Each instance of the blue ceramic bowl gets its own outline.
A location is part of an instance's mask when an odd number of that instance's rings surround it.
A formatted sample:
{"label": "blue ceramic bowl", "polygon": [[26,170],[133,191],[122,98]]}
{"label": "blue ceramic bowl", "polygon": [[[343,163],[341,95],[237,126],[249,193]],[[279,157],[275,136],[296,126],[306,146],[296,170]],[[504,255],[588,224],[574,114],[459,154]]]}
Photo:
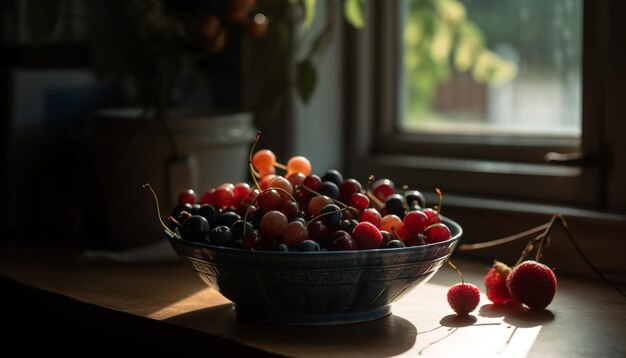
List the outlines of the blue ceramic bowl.
{"label": "blue ceramic bowl", "polygon": [[171,245],[183,261],[194,269],[201,279],[235,304],[238,316],[262,322],[295,325],[338,325],[373,320],[391,313],[391,303],[399,299],[415,287],[428,281],[445,262],[452,253],[462,234],[462,228],[452,220],[443,217],[443,222],[451,229],[452,239],[443,242],[406,248],[323,252],[293,252],[251,251],[187,242],[169,236]]}

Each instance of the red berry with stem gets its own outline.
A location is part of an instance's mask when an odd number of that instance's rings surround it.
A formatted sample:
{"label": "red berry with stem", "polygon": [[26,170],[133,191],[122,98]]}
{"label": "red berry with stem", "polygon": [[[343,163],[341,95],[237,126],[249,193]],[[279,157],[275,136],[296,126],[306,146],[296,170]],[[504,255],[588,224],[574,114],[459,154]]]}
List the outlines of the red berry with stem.
{"label": "red berry with stem", "polygon": [[256,198],[257,207],[266,213],[273,210],[279,210],[283,202],[281,197],[277,190],[271,189],[270,190],[262,191]]}
{"label": "red berry with stem", "polygon": [[411,211],[406,214],[403,220],[404,227],[408,234],[413,235],[423,234],[427,226],[429,226],[429,220],[426,214],[421,211],[417,210],[415,211]]}
{"label": "red berry with stem", "polygon": [[276,163],[276,156],[272,151],[265,149],[256,152],[252,157],[252,164],[257,171],[271,171]]}
{"label": "red berry with stem", "polygon": [[450,306],[458,315],[466,315],[475,310],[480,301],[480,290],[476,285],[469,283],[465,283],[461,282],[454,285],[450,288],[447,294],[447,299]]}
{"label": "red berry with stem", "polygon": [[264,176],[263,175],[260,182],[259,183],[259,189],[264,190],[268,189],[272,180],[278,176],[274,174],[268,174]]}
{"label": "red berry with stem", "polygon": [[269,183],[269,187],[274,188],[279,188],[285,191],[278,191],[283,201],[287,201],[291,200],[291,196],[289,196],[293,194],[293,185],[285,178],[281,176],[275,176]]}
{"label": "red berry with stem", "polygon": [[369,207],[370,203],[370,201],[366,194],[360,193],[353,193],[350,198],[350,199],[348,203],[349,205],[355,208],[359,211],[361,211]]}
{"label": "red berry with stem", "polygon": [[308,176],[311,172],[311,165],[310,161],[306,158],[302,156],[295,156],[290,158],[287,164],[287,176],[296,173],[301,173],[305,176]]}
{"label": "red berry with stem", "polygon": [[314,191],[319,191],[322,185],[322,181],[320,177],[314,174],[311,174],[306,177],[303,182],[303,185],[308,188]]}
{"label": "red berry with stem", "polygon": [[395,187],[392,181],[388,179],[379,179],[372,184],[372,192],[376,198],[384,202],[387,197],[395,193]]}
{"label": "red berry with stem", "polygon": [[557,282],[554,272],[547,266],[536,261],[529,260],[523,262],[515,267],[505,280],[512,297],[517,301],[524,304],[532,309],[539,310],[546,308],[551,302],[556,294]]}
{"label": "red berry with stem", "polygon": [[286,178],[292,185],[295,188],[302,185],[306,177],[304,174],[300,173],[294,173],[286,176]]}
{"label": "red berry with stem", "polygon": [[309,216],[311,217],[315,217],[319,215],[322,211],[323,207],[324,207],[329,204],[332,204],[332,200],[328,197],[319,195],[321,196],[314,196],[309,202],[307,207]]}
{"label": "red berry with stem", "polygon": [[353,194],[357,193],[361,193],[362,189],[361,183],[352,178],[348,178],[343,181],[339,187],[339,200],[345,203],[349,203],[351,198]]}
{"label": "red berry with stem", "polygon": [[480,290],[476,285],[469,283],[465,283],[461,272],[449,259],[446,263],[455,270],[461,279],[461,283],[457,283],[450,288],[447,293],[447,299],[450,306],[458,315],[464,316],[475,310],[480,301]]}
{"label": "red berry with stem", "polygon": [[288,200],[290,201],[284,201],[281,206],[280,210],[287,218],[290,222],[299,212],[299,205],[294,201]]}
{"label": "red berry with stem", "polygon": [[427,243],[435,243],[449,240],[451,237],[451,233],[449,229],[445,224],[441,223],[437,223],[428,227],[425,231],[425,235]]}
{"label": "red berry with stem", "polygon": [[442,222],[439,215],[439,212],[433,209],[429,208],[426,208],[421,211],[427,216],[428,220],[428,225],[431,225]]}
{"label": "red berry with stem", "polygon": [[494,264],[484,278],[484,282],[486,289],[487,298],[495,304],[502,304],[514,301],[510,293],[506,284],[506,280],[512,269],[507,265],[499,261],[495,261]]}

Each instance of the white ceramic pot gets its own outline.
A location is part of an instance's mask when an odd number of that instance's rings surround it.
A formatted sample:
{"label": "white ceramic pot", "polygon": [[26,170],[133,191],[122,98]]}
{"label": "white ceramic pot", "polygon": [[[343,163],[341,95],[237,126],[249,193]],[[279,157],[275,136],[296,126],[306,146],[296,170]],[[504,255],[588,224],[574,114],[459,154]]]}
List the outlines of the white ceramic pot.
{"label": "white ceramic pot", "polygon": [[[96,184],[93,200],[96,226],[101,227],[106,245],[112,248],[128,248],[146,244],[164,238],[158,222],[154,201],[142,184],[149,183],[157,191],[162,215],[165,220],[175,204],[178,194],[185,189],[193,188],[200,197],[205,190],[223,183],[249,181],[248,164],[248,149],[256,134],[250,112],[171,111],[166,122],[167,131],[157,120],[145,119],[140,108],[103,110],[95,114],[93,121],[93,132],[94,140],[92,168]],[[176,148],[177,156],[174,155],[168,136],[168,130]]]}

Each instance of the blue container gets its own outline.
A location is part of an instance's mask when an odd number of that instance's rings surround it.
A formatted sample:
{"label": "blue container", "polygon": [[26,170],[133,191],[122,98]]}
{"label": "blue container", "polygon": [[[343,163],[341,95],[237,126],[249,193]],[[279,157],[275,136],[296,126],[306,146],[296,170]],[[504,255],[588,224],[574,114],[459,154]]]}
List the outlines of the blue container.
{"label": "blue container", "polygon": [[244,318],[269,323],[296,325],[339,325],[373,320],[388,315],[391,311],[391,304],[419,285],[428,281],[446,261],[452,253],[462,235],[462,229],[456,222],[443,217],[443,223],[448,226],[452,234],[452,239],[443,242],[406,248],[320,252],[293,252],[251,251],[183,241],[168,235],[171,245],[183,261],[194,269],[201,279],[235,304],[238,315]]}

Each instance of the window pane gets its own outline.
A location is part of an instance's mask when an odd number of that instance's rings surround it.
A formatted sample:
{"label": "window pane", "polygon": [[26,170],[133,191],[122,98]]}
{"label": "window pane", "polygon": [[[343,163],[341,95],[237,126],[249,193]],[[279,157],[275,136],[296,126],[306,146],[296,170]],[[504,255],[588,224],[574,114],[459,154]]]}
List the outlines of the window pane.
{"label": "window pane", "polygon": [[579,138],[581,133],[581,57],[582,35],[582,0],[407,0],[404,5],[402,29],[404,37],[402,84],[402,102],[403,113],[400,126],[405,131],[426,133],[471,134],[538,135]]}

